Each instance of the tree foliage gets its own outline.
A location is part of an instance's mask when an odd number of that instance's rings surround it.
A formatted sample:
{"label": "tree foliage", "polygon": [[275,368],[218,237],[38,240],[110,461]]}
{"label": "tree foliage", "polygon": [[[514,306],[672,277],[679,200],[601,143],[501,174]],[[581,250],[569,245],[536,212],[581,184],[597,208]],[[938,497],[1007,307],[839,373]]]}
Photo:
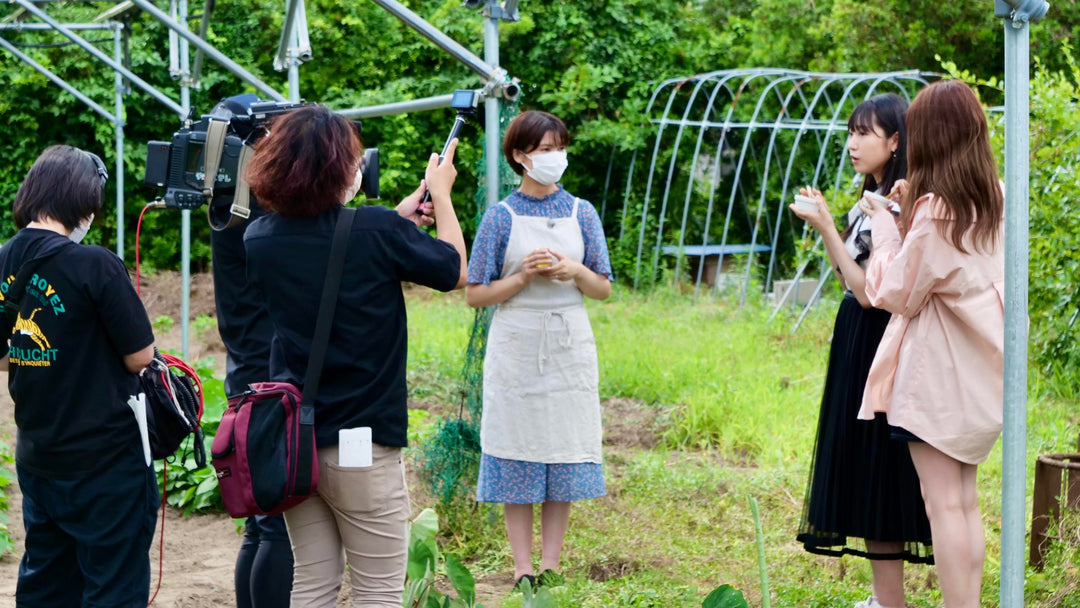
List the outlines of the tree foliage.
{"label": "tree foliage", "polygon": [[[724,68],[762,66],[831,71],[940,70],[941,60],[965,68],[972,78],[988,82],[1001,76],[1004,22],[993,15],[992,3],[921,0],[751,0],[743,3],[708,0],[580,0],[573,2],[522,2],[520,22],[500,25],[500,64],[523,83],[523,107],[548,109],[565,119],[572,133],[571,166],[566,187],[592,201],[603,199],[606,185],[626,178],[627,153],[644,145],[651,130],[643,125],[643,109],[657,80]],[[478,77],[373,3],[348,0],[306,0],[313,59],[299,69],[303,97],[340,109],[422,97],[481,85]],[[1077,228],[1060,218],[1074,218],[1067,194],[1077,190],[1072,164],[1048,161],[1076,157],[1076,69],[1060,42],[1080,33],[1079,0],[1058,0],[1044,21],[1032,27],[1032,54],[1040,63],[1033,96],[1033,311],[1052,310],[1056,320],[1078,304],[1069,280],[1077,275],[1073,256]],[[113,126],[11,54],[0,51],[0,109],[8,134],[0,158],[7,170],[0,177],[0,199],[11,201],[28,168],[45,145],[63,142],[98,151],[112,168],[115,156]],[[428,154],[440,146],[451,121],[449,110],[365,120],[364,143],[381,148],[383,196],[390,204],[416,187]],[[210,27],[210,42],[265,82],[285,91],[286,75],[272,68],[283,19],[280,0],[219,0]],[[126,234],[133,234],[138,210],[160,192],[142,185],[147,140],[168,138],[180,124],[180,117],[134,86],[124,98]],[[91,56],[55,33],[5,30],[2,36],[111,111],[114,85],[112,72]],[[126,16],[130,68],[155,87],[177,98],[177,83],[169,73],[167,30],[138,10]],[[405,0],[407,6],[482,57],[482,17],[456,0]],[[175,267],[179,260],[179,213],[151,210],[144,221],[141,251],[144,262],[156,267]],[[458,205],[470,235],[479,212],[473,199],[483,144],[479,127],[466,130],[459,151]],[[208,111],[220,98],[254,90],[207,59],[199,88],[190,91],[195,115]],[[113,2],[49,3],[50,16],[66,22],[89,21]],[[106,189],[107,207],[88,240],[114,248],[115,178]],[[209,263],[208,228],[196,213],[191,254],[198,266]],[[14,234],[9,205],[0,210],[0,240]],[[110,33],[84,32],[101,50],[112,55]],[[985,101],[999,103],[998,89],[983,87]],[[130,260],[134,244],[129,235],[124,246]],[[197,31],[201,18],[195,14],[189,24]],[[1045,335],[1048,349],[1060,333]]]}

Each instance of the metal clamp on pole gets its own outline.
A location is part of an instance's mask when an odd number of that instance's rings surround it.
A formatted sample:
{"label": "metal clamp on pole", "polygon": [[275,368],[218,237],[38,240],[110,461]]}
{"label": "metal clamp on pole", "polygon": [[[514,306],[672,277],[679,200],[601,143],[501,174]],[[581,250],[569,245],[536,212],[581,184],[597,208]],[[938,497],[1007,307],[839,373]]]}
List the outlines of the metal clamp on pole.
{"label": "metal clamp on pole", "polygon": [[1005,18],[1011,21],[1014,27],[1021,27],[1024,22],[1037,22],[1043,18],[1049,9],[1049,3],[1044,0],[995,0],[995,17]]}
{"label": "metal clamp on pole", "polygon": [[496,66],[490,78],[486,81],[485,85],[481,90],[481,99],[485,100],[488,98],[499,98],[511,102],[515,102],[520,95],[521,90],[519,78],[510,78],[505,69]]}
{"label": "metal clamp on pole", "polygon": [[464,5],[467,8],[482,8],[483,14],[485,18],[497,19],[508,22],[518,22],[520,18],[517,7],[519,2],[516,0],[504,0],[501,2],[498,0],[465,0]]}

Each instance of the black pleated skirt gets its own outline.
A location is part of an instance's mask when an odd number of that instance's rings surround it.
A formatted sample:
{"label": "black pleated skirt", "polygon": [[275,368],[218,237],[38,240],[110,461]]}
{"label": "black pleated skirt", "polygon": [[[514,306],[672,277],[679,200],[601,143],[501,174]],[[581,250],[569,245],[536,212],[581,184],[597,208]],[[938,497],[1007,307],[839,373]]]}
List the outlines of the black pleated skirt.
{"label": "black pleated skirt", "polygon": [[[857,419],[870,366],[891,314],[880,309],[863,309],[850,293],[841,303],[836,319],[810,475],[797,539],[811,553],[837,556],[848,554],[874,559],[899,559],[919,563],[933,563],[930,528],[920,490],[920,485],[905,442],[890,439],[890,427],[882,413],[873,422]],[[889,554],[871,553],[866,550],[865,540],[903,543],[902,552]]]}

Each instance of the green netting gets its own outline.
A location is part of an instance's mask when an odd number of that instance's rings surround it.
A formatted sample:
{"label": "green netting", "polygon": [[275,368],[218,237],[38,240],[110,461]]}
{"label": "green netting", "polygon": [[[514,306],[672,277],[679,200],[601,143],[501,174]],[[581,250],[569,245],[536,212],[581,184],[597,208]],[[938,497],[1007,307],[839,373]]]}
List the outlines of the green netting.
{"label": "green netting", "polygon": [[[482,405],[483,362],[488,331],[494,307],[486,307],[476,311],[463,367],[458,382],[459,407],[457,414],[440,420],[436,432],[421,447],[419,462],[420,476],[429,484],[434,496],[444,505],[450,504],[457,497],[466,497],[474,486],[480,457],[480,434],[479,429]],[[519,178],[499,153],[499,199],[505,198],[515,186]],[[478,164],[477,175],[481,176],[475,198],[478,217],[482,217],[487,205],[486,149]],[[503,103],[500,114],[500,142],[509,123],[518,113],[518,105]]]}

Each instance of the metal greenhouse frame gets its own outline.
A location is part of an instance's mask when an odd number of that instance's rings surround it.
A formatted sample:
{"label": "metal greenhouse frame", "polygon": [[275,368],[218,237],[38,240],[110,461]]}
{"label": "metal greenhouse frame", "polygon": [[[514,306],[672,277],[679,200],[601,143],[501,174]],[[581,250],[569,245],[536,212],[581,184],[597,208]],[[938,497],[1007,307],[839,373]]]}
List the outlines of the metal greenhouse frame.
{"label": "metal greenhouse frame", "polygon": [[[793,232],[803,229],[801,221],[792,222],[786,205],[797,186],[812,185],[836,196],[855,175],[843,150],[847,117],[856,104],[878,93],[894,92],[908,99],[937,74],[916,71],[840,74],[762,68],[726,70],[665,80],[655,88],[646,108],[646,116],[655,129],[651,148],[640,161],[635,152],[628,172],[622,210],[621,239],[632,219],[637,221],[634,286],[653,281],[663,265],[662,254],[674,256],[674,281],[680,278],[686,258],[696,258],[696,268],[692,275],[695,296],[700,293],[703,279],[715,295],[724,283],[721,273],[726,258],[737,255],[747,256],[741,280],[741,299],[745,302],[757,254],[768,254],[764,284],[766,293],[774,282],[784,224]],[[704,260],[711,256],[719,259],[708,277]],[[639,199],[633,185],[644,182],[644,190]],[[829,271],[827,263],[818,284],[823,285]],[[741,222],[741,238],[735,237],[733,228]],[[805,262],[795,275],[799,278],[808,266]]]}
{"label": "metal greenhouse frame", "polygon": [[[314,57],[308,39],[306,14],[303,0],[284,0],[283,28],[273,67],[287,73],[288,96],[262,81],[206,41],[216,0],[204,0],[199,33],[189,30],[189,0],[169,0],[167,12],[150,0],[122,0],[87,23],[61,23],[44,8],[57,3],[53,0],[7,0],[19,8],[0,19],[0,46],[115,125],[117,254],[124,256],[124,166],[123,159],[124,95],[128,93],[128,83],[134,84],[184,120],[191,114],[190,89],[198,86],[204,57],[208,57],[266,97],[278,101],[299,101],[299,65]],[[485,56],[481,59],[396,0],[371,0],[473,70],[483,81],[478,89],[485,104],[485,143],[488,204],[497,203],[500,100],[516,101],[521,85],[499,66],[498,21],[518,21],[518,0],[467,0],[464,5],[483,11]],[[69,82],[47,69],[3,36],[10,31],[57,31],[114,72],[114,110],[108,111]],[[154,87],[125,66],[123,50],[124,23],[118,20],[129,12],[141,10],[168,29],[170,73],[178,82],[179,101]],[[191,210],[181,210],[182,350],[185,356],[189,351]],[[348,117],[371,117],[450,107],[451,94],[363,108],[338,110]],[[113,57],[107,55],[78,33],[92,30],[107,30],[113,32]],[[192,69],[190,47],[197,48]]]}

